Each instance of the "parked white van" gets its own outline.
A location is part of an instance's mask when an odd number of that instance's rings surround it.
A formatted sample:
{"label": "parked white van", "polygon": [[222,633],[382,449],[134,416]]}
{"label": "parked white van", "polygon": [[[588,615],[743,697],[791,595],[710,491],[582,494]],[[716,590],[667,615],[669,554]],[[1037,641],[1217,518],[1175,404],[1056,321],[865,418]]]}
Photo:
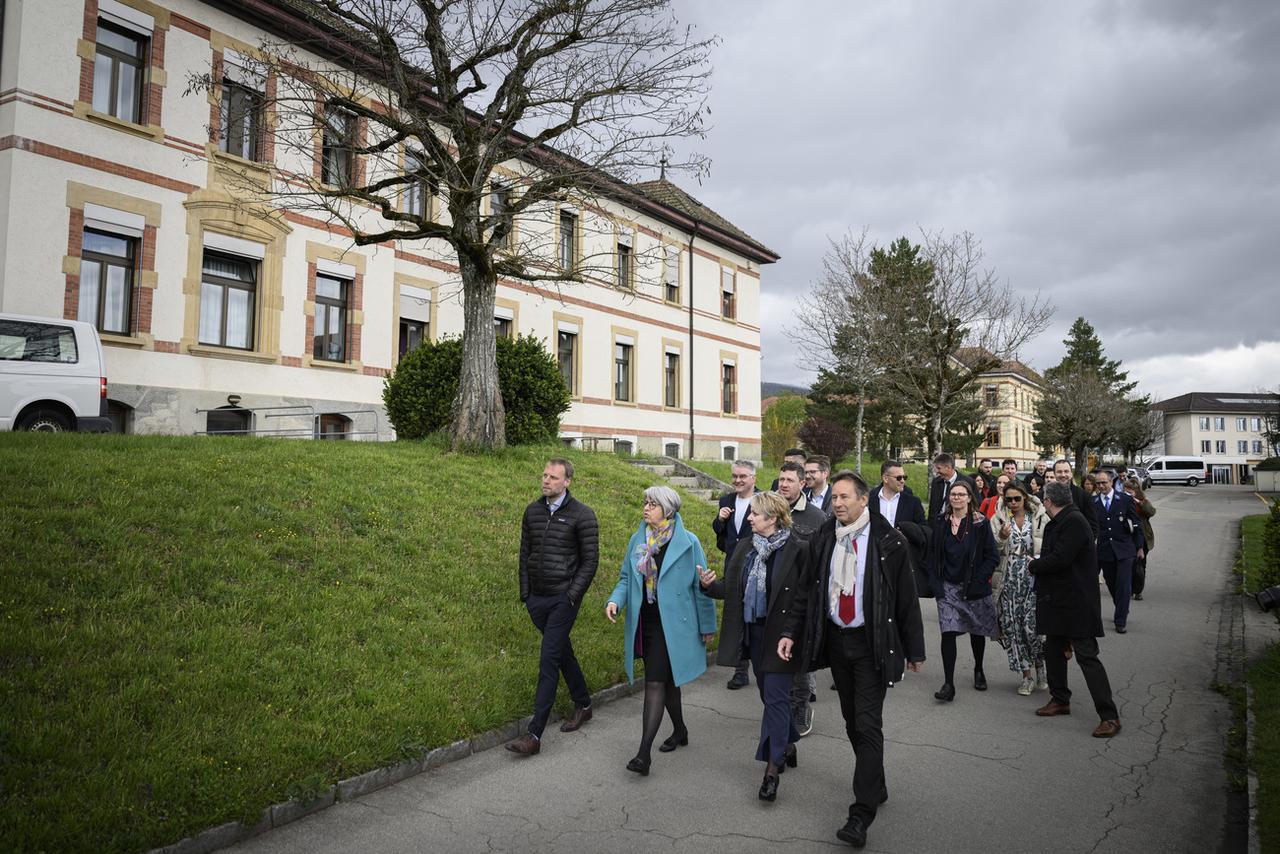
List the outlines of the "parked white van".
{"label": "parked white van", "polygon": [[1158,456],[1146,462],[1147,473],[1152,484],[1182,483],[1191,486],[1196,486],[1202,482],[1211,481],[1208,466],[1203,458],[1186,456]]}
{"label": "parked white van", "polygon": [[94,326],[85,322],[5,314],[0,314],[0,430],[108,432],[112,428],[107,413],[107,382],[101,341]]}

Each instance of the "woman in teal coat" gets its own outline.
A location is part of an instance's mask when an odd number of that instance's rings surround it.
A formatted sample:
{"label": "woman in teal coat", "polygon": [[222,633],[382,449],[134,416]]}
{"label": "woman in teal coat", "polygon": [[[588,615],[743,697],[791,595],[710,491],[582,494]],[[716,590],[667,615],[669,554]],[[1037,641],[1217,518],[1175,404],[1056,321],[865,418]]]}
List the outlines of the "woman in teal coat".
{"label": "woman in teal coat", "polygon": [[630,540],[621,568],[619,581],[611,594],[604,613],[614,623],[619,612],[625,612],[624,662],[628,678],[634,682],[633,657],[642,657],[645,664],[645,690],[641,742],[638,754],[625,765],[628,770],[648,776],[651,759],[651,748],[665,711],[672,719],[673,733],[658,749],[666,753],[689,743],[683,718],[680,686],[697,678],[706,670],[706,643],[716,634],[716,605],[700,588],[700,574],[707,561],[699,539],[684,527],[678,512],[682,502],[674,489],[655,485],[644,492],[644,522]]}

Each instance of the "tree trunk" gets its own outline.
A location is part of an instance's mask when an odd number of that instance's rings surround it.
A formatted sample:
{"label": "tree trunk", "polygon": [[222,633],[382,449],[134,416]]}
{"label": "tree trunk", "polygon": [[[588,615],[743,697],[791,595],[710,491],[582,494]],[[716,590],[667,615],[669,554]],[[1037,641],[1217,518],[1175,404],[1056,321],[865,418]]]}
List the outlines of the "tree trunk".
{"label": "tree trunk", "polygon": [[1082,485],[1085,474],[1088,469],[1087,446],[1080,445],[1073,449],[1075,456],[1075,473],[1078,483]]}
{"label": "tree trunk", "polygon": [[478,265],[463,251],[458,256],[464,296],[463,356],[457,396],[453,405],[451,420],[452,445],[456,449],[463,446],[486,448],[500,448],[505,446],[505,411],[500,391],[496,359],[496,339],[493,319],[496,293],[496,275],[491,267]]}
{"label": "tree trunk", "polygon": [[859,388],[859,399],[855,430],[855,447],[856,461],[855,470],[860,476],[862,472],[862,467],[864,428],[864,418],[866,395],[866,387],[863,383]]}

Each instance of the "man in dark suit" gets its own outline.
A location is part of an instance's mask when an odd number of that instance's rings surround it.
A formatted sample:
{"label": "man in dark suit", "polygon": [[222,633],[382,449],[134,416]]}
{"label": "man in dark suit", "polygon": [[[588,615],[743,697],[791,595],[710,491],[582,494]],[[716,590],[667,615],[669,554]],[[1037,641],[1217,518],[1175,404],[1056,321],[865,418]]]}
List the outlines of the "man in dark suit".
{"label": "man in dark suit", "polygon": [[954,457],[947,453],[939,453],[934,460],[935,476],[930,485],[928,519],[933,520],[942,510],[946,504],[947,496],[951,488],[959,479],[969,483],[971,493],[977,494],[976,485],[972,479],[956,470]]}
{"label": "man in dark suit", "polygon": [[868,505],[871,513],[882,516],[893,527],[903,534],[911,547],[914,565],[921,568],[927,548],[929,531],[923,506],[919,499],[906,484],[906,477],[904,467],[897,460],[886,460],[881,467],[881,486],[871,492]]}
{"label": "man in dark suit", "polygon": [[811,455],[804,461],[805,485],[805,490],[810,502],[824,513],[828,519],[832,516],[830,487],[828,481],[830,473],[831,463],[830,458],[825,455]]}
{"label": "man in dark suit", "polygon": [[[803,490],[804,470],[800,465],[789,461],[782,464],[777,480],[778,487],[777,492],[787,503],[791,513],[791,528],[793,535],[808,541],[826,522],[829,517],[809,501]],[[813,731],[813,714],[812,703],[816,701],[816,678],[813,673],[802,669],[795,673],[790,695],[794,728],[798,736],[803,738]]]}
{"label": "man in dark suit", "polygon": [[867,507],[869,488],[854,472],[837,472],[832,481],[834,515],[810,541],[810,558],[792,599],[791,612],[778,647],[778,656],[788,662],[794,651],[804,655],[809,670],[830,666],[837,686],[846,732],[856,756],[853,780],[854,803],[848,807],[848,818],[836,837],[857,847],[865,846],[867,830],[888,794],[884,772],[883,705],[888,688],[903,678],[905,668],[918,673],[925,658],[922,618],[912,578],[908,544],[879,514],[872,515]]}
{"label": "man in dark suit", "polygon": [[592,581],[598,565],[598,522],[593,510],[572,496],[568,489],[573,477],[573,464],[567,460],[554,457],[545,464],[541,485],[542,496],[527,507],[522,521],[519,557],[519,594],[542,638],[539,675],[535,695],[535,710],[526,734],[505,745],[508,750],[526,756],[539,754],[541,737],[553,706],[562,673],[576,709],[560,728],[563,733],[575,731],[592,718],[591,698],[583,673],[573,651],[570,634],[584,596]]}
{"label": "man in dark suit", "polygon": [[1068,485],[1050,480],[1044,489],[1043,504],[1051,519],[1044,531],[1040,556],[1030,562],[1028,568],[1036,581],[1036,629],[1046,636],[1044,651],[1051,701],[1035,711],[1037,715],[1047,717],[1070,714],[1070,692],[1067,681],[1067,651],[1072,652],[1083,674],[1100,720],[1093,737],[1110,738],[1120,731],[1121,725],[1106,672],[1098,656],[1098,639],[1103,633],[1097,579],[1098,572],[1095,546],[1088,522],[1075,504]]}
{"label": "man in dark suit", "polygon": [[[747,460],[735,460],[731,468],[732,490],[720,498],[717,514],[712,523],[712,528],[715,535],[717,548],[729,558],[741,537],[750,537],[750,526],[748,520],[750,513],[749,503],[752,496],[759,491],[756,487],[756,468],[754,462]],[[749,684],[750,659],[743,656],[727,685],[730,690],[736,690]]]}
{"label": "man in dark suit", "polygon": [[1092,532],[1095,543],[1099,532],[1099,525],[1090,496],[1086,495],[1083,489],[1074,484],[1071,466],[1065,459],[1060,459],[1055,462],[1053,470],[1054,480],[1069,487],[1073,498],[1073,503],[1082,513]]}
{"label": "man in dark suit", "polygon": [[1125,634],[1132,590],[1132,574],[1134,562],[1143,556],[1145,543],[1143,538],[1142,521],[1132,497],[1126,493],[1114,491],[1110,473],[1105,469],[1094,475],[1095,486],[1094,507],[1099,523],[1099,532],[1096,546],[1097,558],[1114,604],[1114,623],[1117,634]]}

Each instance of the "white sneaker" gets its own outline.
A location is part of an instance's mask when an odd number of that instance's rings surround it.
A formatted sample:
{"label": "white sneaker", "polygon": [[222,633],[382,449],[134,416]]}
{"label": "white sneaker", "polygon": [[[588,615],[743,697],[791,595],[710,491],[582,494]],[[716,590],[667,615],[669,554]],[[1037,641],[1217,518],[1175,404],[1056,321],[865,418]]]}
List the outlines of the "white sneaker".
{"label": "white sneaker", "polygon": [[1033,681],[1031,677],[1024,677],[1021,682],[1017,690],[1017,693],[1022,696],[1030,696],[1033,689]]}
{"label": "white sneaker", "polygon": [[1045,670],[1043,665],[1037,665],[1035,669],[1035,684],[1034,686],[1036,690],[1048,690],[1048,685]]}

